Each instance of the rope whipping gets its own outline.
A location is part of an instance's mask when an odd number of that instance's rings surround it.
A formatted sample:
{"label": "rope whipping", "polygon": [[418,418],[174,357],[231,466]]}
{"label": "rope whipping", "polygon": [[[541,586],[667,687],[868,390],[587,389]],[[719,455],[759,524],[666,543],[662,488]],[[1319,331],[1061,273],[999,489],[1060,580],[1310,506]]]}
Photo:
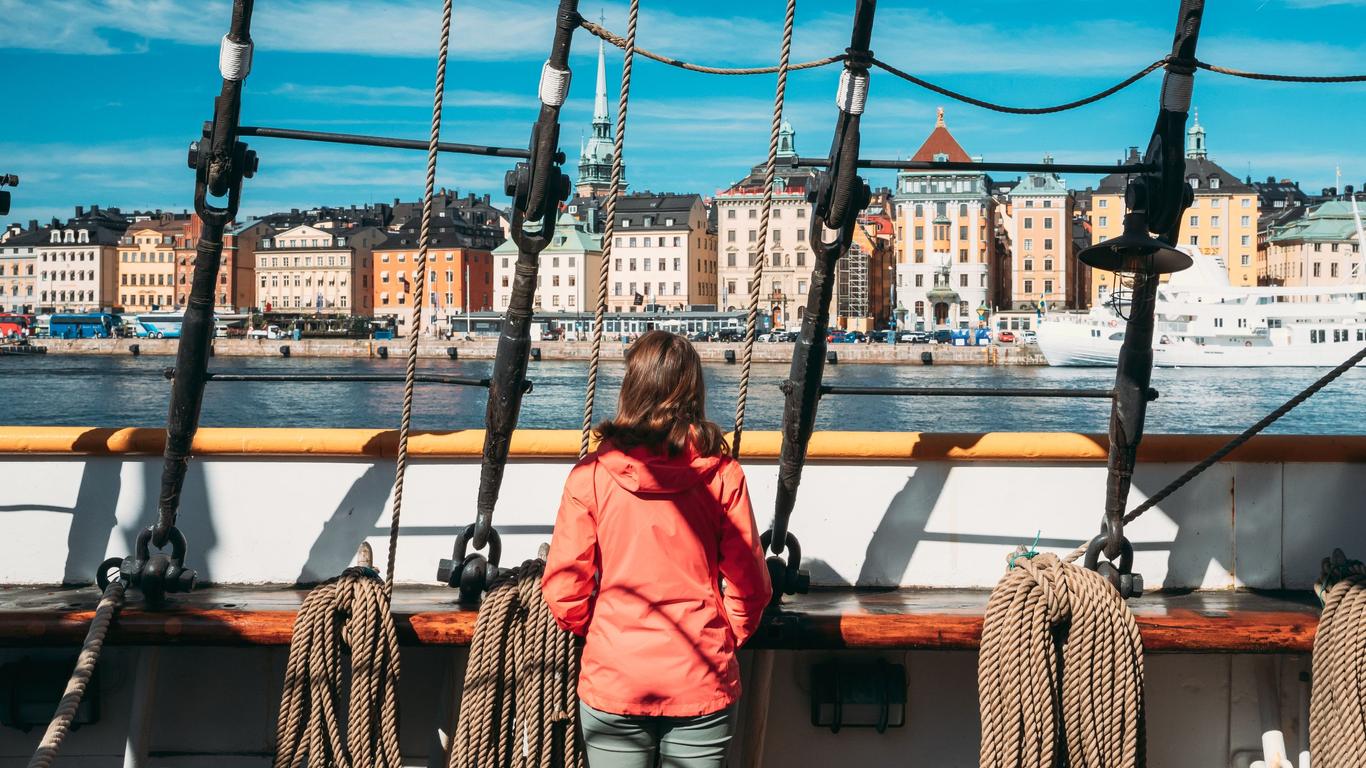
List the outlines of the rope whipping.
{"label": "rope whipping", "polygon": [[[453,2],[444,0],[416,272],[414,280],[413,322],[407,357],[385,578],[367,565],[352,568],[314,588],[305,599],[295,620],[277,725],[276,768],[316,765],[400,767],[401,759],[398,737],[398,689],[401,670],[397,635],[391,605],[422,320],[439,140],[446,77]],[[349,697],[342,715],[343,663],[346,650],[350,654]]]}
{"label": "rope whipping", "polygon": [[[667,65],[690,71],[706,74],[733,76],[769,74],[780,73],[783,69],[798,70],[817,68],[840,62],[846,58],[844,53],[789,65],[770,66],[747,68],[726,68],[695,64],[631,45],[634,51],[642,56]],[[606,42],[624,50],[627,44],[627,39],[613,33],[600,25],[582,18],[579,23],[582,28]]]}
{"label": "rope whipping", "polygon": [[586,456],[589,449],[608,294],[609,271],[615,227],[615,213],[622,183],[624,144],[632,70],[636,50],[635,45],[640,0],[630,0],[627,35],[622,44],[624,55],[611,173],[611,185],[604,207],[605,223],[602,244],[602,254],[592,340],[581,435],[580,458]]}
{"label": "rope whipping", "polygon": [[1310,719],[1310,741],[1313,763],[1317,768],[1356,768],[1366,763],[1366,685],[1361,672],[1366,666],[1366,569],[1360,561],[1348,560],[1340,549],[1322,563],[1322,575],[1315,587],[1324,604],[1313,647]]}
{"label": "rope whipping", "polygon": [[[298,768],[302,766],[337,766],[341,768],[401,768],[397,722],[399,671],[399,650],[395,626],[389,610],[389,591],[377,571],[363,567],[354,567],[312,589],[300,607],[293,629],[277,726],[276,768]],[[342,702],[343,676],[350,678],[349,700]],[[349,676],[343,667],[349,651]]]}
{"label": "rope whipping", "polygon": [[564,768],[585,768],[586,762],[578,734],[577,684],[580,665],[573,635],[558,628],[541,593],[544,560],[530,560],[511,570],[490,587],[481,605],[467,663],[462,699],[448,763],[449,768],[541,768],[558,764]]}
{"label": "rope whipping", "polygon": [[768,152],[765,165],[764,183],[755,261],[749,283],[749,300],[731,452],[735,459],[739,457],[745,418],[763,273],[767,254],[769,227],[774,201],[775,174],[784,108],[797,0],[788,0],[782,37]]}
{"label": "rope whipping", "polygon": [[993,591],[985,613],[979,656],[978,680],[981,729],[979,764],[985,768],[1035,768],[1065,764],[1074,768],[1141,768],[1145,763],[1144,672],[1142,641],[1132,614],[1118,592],[1100,575],[1046,553],[1019,559]]}
{"label": "rope whipping", "polygon": [[407,357],[394,487],[394,492],[385,583],[387,593],[392,591],[405,476],[406,472],[419,342],[421,334],[422,311],[425,295],[425,283],[435,188],[438,148],[445,88],[453,0],[444,0],[435,85],[433,92],[433,105],[417,262],[417,272],[414,283],[413,322]]}
{"label": "rope whipping", "polygon": [[89,627],[75,666],[52,719],[26,768],[49,768],[55,761],[97,665],[110,624],[122,606],[125,595],[125,585],[116,578],[110,582],[103,592]]}

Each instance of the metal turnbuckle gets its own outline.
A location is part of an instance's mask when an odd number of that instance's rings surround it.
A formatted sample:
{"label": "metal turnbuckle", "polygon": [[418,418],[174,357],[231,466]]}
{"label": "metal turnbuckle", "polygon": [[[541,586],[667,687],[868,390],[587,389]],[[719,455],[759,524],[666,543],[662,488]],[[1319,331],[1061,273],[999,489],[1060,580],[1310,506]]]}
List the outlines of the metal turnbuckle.
{"label": "metal turnbuckle", "polygon": [[[810,577],[808,572],[800,568],[801,560],[801,548],[796,536],[789,531],[784,535],[784,547],[787,551],[786,559],[778,552],[768,556],[766,561],[773,590],[770,605],[777,605],[781,600],[781,596],[809,592]],[[773,540],[773,531],[769,530],[762,534],[760,540],[763,551],[770,551]]]}
{"label": "metal turnbuckle", "polygon": [[1090,541],[1084,556],[1084,567],[1096,572],[1110,582],[1124,599],[1137,598],[1142,596],[1144,589],[1143,576],[1132,571],[1134,552],[1132,544],[1122,534],[1118,536],[1118,559],[1100,560],[1102,552],[1108,550],[1113,538],[1108,531],[1103,531]]}
{"label": "metal turnbuckle", "polygon": [[440,560],[436,578],[448,586],[458,589],[460,602],[471,604],[478,603],[483,593],[500,574],[501,539],[496,529],[489,527],[487,555],[479,552],[468,552],[470,542],[474,537],[476,526],[471,523],[457,537],[451,558]]}
{"label": "metal turnbuckle", "polygon": [[184,566],[187,543],[185,536],[177,527],[171,526],[167,531],[167,542],[170,548],[170,555],[161,549],[153,553],[151,547],[155,526],[150,526],[139,533],[132,556],[121,559],[111,558],[102,564],[97,574],[97,583],[103,591],[111,581],[110,573],[117,565],[117,577],[129,587],[140,590],[148,603],[155,605],[161,603],[168,593],[189,593],[196,587],[198,575],[196,571]]}

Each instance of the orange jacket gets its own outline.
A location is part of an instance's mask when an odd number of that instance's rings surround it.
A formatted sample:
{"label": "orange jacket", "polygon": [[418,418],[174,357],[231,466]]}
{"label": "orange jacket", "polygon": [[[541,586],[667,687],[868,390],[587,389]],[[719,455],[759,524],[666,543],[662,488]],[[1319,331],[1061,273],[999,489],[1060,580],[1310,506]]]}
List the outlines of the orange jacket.
{"label": "orange jacket", "polygon": [[[615,714],[683,717],[710,714],[726,708],[740,697],[740,678],[734,651],[756,631],[771,591],[744,475],[739,463],[730,457],[686,455],[671,459],[638,448],[626,453],[605,444],[570,471],[558,514],[543,581],[544,596],[560,627],[585,637],[578,691],[582,701],[597,709]],[[724,592],[718,576],[726,578]]]}

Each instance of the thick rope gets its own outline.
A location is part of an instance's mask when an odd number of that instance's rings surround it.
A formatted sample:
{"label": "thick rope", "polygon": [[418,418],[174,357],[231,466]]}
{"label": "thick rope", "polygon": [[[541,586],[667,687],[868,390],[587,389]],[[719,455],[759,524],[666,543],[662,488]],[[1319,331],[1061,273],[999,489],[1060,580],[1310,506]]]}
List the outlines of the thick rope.
{"label": "thick rope", "polygon": [[417,274],[414,282],[413,321],[407,358],[395,477],[385,584],[386,592],[392,593],[404,486],[408,456],[408,449],[422,317],[434,195],[439,141],[446,76],[452,12],[452,0],[445,0],[441,29],[428,151],[426,179],[417,260]]}
{"label": "thick rope", "polygon": [[[726,68],[701,65],[670,57],[632,45],[633,50],[640,55],[659,62],[685,70],[714,75],[754,75],[780,73],[784,65],[747,68]],[[601,26],[586,19],[580,19],[580,26],[606,42],[624,50],[628,39],[617,35]],[[785,67],[789,70],[801,70],[821,67],[843,61],[846,57],[843,53],[822,58],[798,63]]]}
{"label": "thick rope", "polygon": [[1100,575],[1046,553],[1018,560],[993,591],[985,613],[979,657],[978,681],[981,718],[980,765],[984,768],[1035,768],[1064,765],[1074,768],[1141,768],[1145,763],[1144,677],[1143,645],[1134,618],[1118,592]]}
{"label": "thick rope", "polygon": [[[355,567],[313,589],[304,601],[295,620],[277,726],[276,768],[336,766],[343,768],[401,768],[397,721],[400,652],[386,586],[373,569]],[[346,650],[350,660],[350,699],[343,705],[342,696]]]}
{"label": "thick rope", "polygon": [[1308,76],[1249,72],[1215,65],[1200,61],[1196,61],[1195,66],[1215,73],[1248,79],[1267,81],[1300,83],[1323,84],[1366,82],[1366,75]]}
{"label": "thick rope", "polygon": [[462,701],[448,762],[449,768],[540,768],[557,764],[566,768],[585,768],[585,758],[578,735],[577,683],[579,672],[574,636],[558,628],[540,592],[545,561],[531,560],[514,569],[490,587],[481,605],[467,662]]}
{"label": "thick rope", "polygon": [[621,42],[624,53],[611,174],[611,188],[608,192],[604,208],[605,224],[602,242],[599,280],[581,435],[580,458],[587,455],[590,443],[608,295],[609,272],[615,226],[615,214],[623,179],[623,155],[631,79],[635,52],[635,44],[640,0],[631,0],[628,21],[627,37]]}
{"label": "thick rope", "polygon": [[1358,768],[1366,763],[1366,680],[1361,672],[1366,668],[1366,569],[1360,561],[1347,560],[1340,549],[1323,561],[1323,576],[1315,587],[1325,603],[1313,646],[1310,721],[1310,741],[1313,763],[1316,768]]}
{"label": "thick rope", "polygon": [[75,666],[52,719],[38,746],[28,764],[28,768],[49,768],[56,758],[66,736],[98,662],[109,626],[123,604],[126,589],[122,582],[114,580],[105,588],[89,627]]}
{"label": "thick rope", "polygon": [[788,0],[783,31],[768,152],[765,165],[764,184],[757,247],[757,259],[753,266],[749,287],[749,301],[738,391],[734,429],[731,450],[734,457],[738,458],[745,418],[764,266],[768,256],[767,249],[770,220],[774,202],[774,182],[783,115],[797,0]]}

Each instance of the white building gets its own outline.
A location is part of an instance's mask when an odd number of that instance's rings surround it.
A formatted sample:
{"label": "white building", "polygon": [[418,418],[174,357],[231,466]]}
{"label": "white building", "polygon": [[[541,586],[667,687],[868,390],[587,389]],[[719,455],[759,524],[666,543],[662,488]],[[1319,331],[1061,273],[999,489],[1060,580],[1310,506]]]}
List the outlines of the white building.
{"label": "white building", "polygon": [[610,271],[609,312],[638,312],[647,304],[671,310],[681,310],[691,306],[713,306],[717,304],[717,264],[716,235],[710,229],[705,208],[699,195],[644,194],[622,196],[616,204],[616,222]]}
{"label": "white building", "polygon": [[[597,288],[601,264],[601,236],[586,232],[587,225],[566,214],[561,214],[558,219],[552,241],[541,253],[533,308],[539,313],[559,311],[570,313],[593,310],[596,306]],[[493,251],[494,311],[505,312],[509,306],[518,253],[517,243],[509,239]]]}
{"label": "white building", "polygon": [[77,216],[63,225],[54,223],[49,230],[46,241],[34,247],[37,253],[37,279],[35,287],[39,312],[85,312],[96,311],[116,304],[118,277],[117,245],[129,223],[115,214],[94,209],[87,214],[78,206]]}

